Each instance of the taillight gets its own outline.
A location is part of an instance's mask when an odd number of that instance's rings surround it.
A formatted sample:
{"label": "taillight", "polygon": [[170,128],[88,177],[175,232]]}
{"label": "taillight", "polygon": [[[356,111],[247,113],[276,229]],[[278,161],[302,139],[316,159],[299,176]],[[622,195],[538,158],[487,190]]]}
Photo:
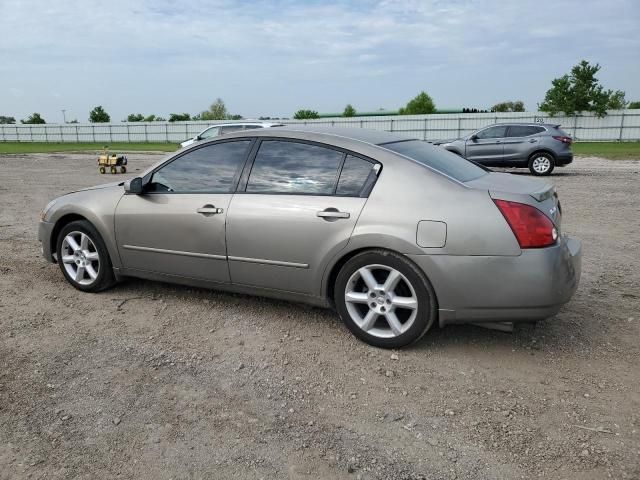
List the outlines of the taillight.
{"label": "taillight", "polygon": [[556,242],[558,235],[556,228],[550,219],[539,210],[529,205],[520,203],[496,199],[494,202],[502,213],[513,232],[521,248],[540,248],[552,245]]}
{"label": "taillight", "polygon": [[567,144],[570,145],[571,145],[573,141],[571,137],[567,136],[553,136],[554,139]]}

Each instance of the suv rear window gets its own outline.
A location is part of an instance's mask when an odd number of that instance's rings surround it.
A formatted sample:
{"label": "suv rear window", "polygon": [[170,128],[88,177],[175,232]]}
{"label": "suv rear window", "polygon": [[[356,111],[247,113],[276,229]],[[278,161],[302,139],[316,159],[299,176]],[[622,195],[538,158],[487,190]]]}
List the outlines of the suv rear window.
{"label": "suv rear window", "polygon": [[480,166],[442,148],[431,145],[423,141],[417,140],[410,140],[382,144],[380,146],[410,158],[437,171],[455,179],[461,182],[466,182],[476,179],[485,175],[488,172]]}
{"label": "suv rear window", "polygon": [[513,125],[509,127],[508,137],[524,137],[534,135],[545,131],[544,127],[532,126]]}

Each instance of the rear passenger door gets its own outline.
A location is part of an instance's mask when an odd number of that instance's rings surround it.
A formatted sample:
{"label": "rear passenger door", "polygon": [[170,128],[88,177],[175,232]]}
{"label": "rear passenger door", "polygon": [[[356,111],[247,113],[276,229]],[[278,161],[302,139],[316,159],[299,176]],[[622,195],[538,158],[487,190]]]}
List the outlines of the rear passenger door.
{"label": "rear passenger door", "polygon": [[362,209],[377,178],[379,164],[367,159],[319,144],[281,139],[265,139],[260,142],[251,167],[246,169],[237,191],[232,200],[227,219],[227,248],[231,283],[314,295],[319,295],[320,279],[328,260],[346,246]]}
{"label": "rear passenger door", "polygon": [[506,137],[503,142],[504,150],[503,156],[506,165],[526,164],[530,153],[537,147],[539,140],[536,135],[545,131],[543,127],[531,125],[512,125],[508,128]]}

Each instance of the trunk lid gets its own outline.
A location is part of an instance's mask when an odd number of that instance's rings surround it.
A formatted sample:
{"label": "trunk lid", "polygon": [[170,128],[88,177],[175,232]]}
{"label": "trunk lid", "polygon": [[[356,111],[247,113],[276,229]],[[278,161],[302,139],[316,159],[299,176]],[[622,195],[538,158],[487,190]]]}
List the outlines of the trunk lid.
{"label": "trunk lid", "polygon": [[551,183],[538,179],[507,173],[491,172],[486,175],[465,183],[469,187],[488,191],[491,198],[518,202],[530,205],[538,209],[551,219],[558,230],[560,230],[561,216],[561,208],[555,188]]}

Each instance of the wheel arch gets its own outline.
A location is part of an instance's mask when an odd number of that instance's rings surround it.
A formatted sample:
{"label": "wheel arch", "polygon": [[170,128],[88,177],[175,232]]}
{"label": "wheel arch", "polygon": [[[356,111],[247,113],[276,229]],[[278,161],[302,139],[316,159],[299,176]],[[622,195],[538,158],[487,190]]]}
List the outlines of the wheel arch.
{"label": "wheel arch", "polygon": [[68,213],[57,219],[52,230],[51,235],[49,240],[50,244],[51,252],[57,253],[57,240],[61,230],[70,223],[74,221],[78,221],[82,220],[89,221],[86,217],[76,213]]}
{"label": "wheel arch", "polygon": [[555,154],[551,149],[545,148],[536,148],[534,151],[529,154],[527,158],[527,162],[530,162],[535,155],[541,153],[545,153],[550,155],[554,161],[555,163],[557,159],[557,158]]}

